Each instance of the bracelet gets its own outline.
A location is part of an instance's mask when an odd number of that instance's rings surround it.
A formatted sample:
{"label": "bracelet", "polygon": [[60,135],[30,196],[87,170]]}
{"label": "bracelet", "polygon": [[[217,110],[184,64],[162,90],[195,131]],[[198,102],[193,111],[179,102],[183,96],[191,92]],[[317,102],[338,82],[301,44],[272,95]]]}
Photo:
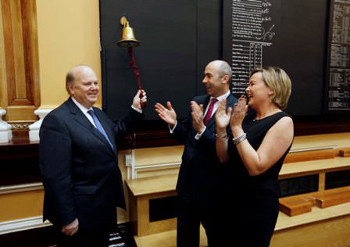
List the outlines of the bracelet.
{"label": "bracelet", "polygon": [[246,133],[243,133],[243,134],[237,137],[232,139],[234,145],[236,145],[244,141],[244,139],[245,141],[247,137]]}

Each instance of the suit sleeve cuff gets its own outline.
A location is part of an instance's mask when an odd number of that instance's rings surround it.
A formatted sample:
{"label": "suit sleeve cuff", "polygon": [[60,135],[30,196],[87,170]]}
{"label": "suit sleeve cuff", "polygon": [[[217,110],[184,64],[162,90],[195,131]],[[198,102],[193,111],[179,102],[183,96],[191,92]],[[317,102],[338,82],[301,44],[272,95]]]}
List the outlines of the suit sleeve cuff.
{"label": "suit sleeve cuff", "polygon": [[204,126],[204,128],[202,132],[201,133],[197,133],[195,136],[195,139],[198,140],[199,140],[205,131],[206,130],[206,126]]}
{"label": "suit sleeve cuff", "polygon": [[131,104],[131,108],[141,114],[144,112],[142,110],[137,108],[132,105]]}
{"label": "suit sleeve cuff", "polygon": [[173,134],[175,129],[177,125],[177,121],[176,119],[174,127],[172,129],[168,124],[169,129],[169,131],[172,135]]}

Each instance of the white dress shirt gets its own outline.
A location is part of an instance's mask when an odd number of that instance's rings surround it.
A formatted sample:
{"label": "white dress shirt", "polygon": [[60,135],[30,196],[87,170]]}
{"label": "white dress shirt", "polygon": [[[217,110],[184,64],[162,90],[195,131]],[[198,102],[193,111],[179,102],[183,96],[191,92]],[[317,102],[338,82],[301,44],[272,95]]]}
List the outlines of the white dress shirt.
{"label": "white dress shirt", "polygon": [[73,96],[71,98],[72,100],[76,105],[88,119],[93,125],[96,129],[96,126],[91,115],[87,112],[90,110],[92,110],[92,106],[90,109],[88,109],[77,101]]}
{"label": "white dress shirt", "polygon": [[[216,98],[219,101],[215,102],[212,113],[211,117],[213,116],[218,108],[219,104],[222,100],[227,98],[230,94],[230,90],[229,89],[226,93]],[[197,133],[195,137],[196,140],[199,140],[202,135],[206,129],[206,126],[204,126],[204,128],[202,132],[201,133]],[[177,119],[173,128],[170,128],[169,126],[170,133],[174,133],[173,132],[177,125]],[[205,110],[203,115],[203,119],[207,112],[210,104],[208,104]],[[213,98],[215,97],[210,97],[209,103]]]}

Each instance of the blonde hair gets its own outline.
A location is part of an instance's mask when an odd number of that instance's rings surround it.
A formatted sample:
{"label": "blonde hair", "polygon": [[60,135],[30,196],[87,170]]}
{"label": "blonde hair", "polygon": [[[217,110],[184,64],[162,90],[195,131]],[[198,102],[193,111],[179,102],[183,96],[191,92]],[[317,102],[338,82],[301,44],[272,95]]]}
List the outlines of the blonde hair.
{"label": "blonde hair", "polygon": [[266,86],[270,88],[273,92],[271,99],[279,108],[283,110],[283,109],[287,108],[289,98],[291,94],[291,80],[290,78],[284,70],[278,67],[274,67],[270,66],[269,67],[255,68],[250,74],[250,76],[261,71],[263,80]]}

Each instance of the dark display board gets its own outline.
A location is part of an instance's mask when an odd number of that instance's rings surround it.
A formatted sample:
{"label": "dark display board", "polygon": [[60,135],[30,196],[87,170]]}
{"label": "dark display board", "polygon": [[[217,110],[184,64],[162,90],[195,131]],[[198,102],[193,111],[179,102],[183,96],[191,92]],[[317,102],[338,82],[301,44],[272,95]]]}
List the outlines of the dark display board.
{"label": "dark display board", "polygon": [[145,120],[159,119],[154,110],[154,104],[158,102],[165,103],[168,99],[172,104],[180,118],[186,114],[189,108],[189,102],[195,95],[205,93],[205,89],[201,82],[205,65],[210,61],[221,57],[222,37],[221,20],[222,2],[218,0],[206,0],[200,1],[183,0],[100,0],[100,14],[103,92],[103,108],[112,119],[116,120],[130,107],[132,98],[137,90],[136,81],[133,76],[132,69],[129,65],[128,50],[117,46],[116,42],[122,38],[122,27],[119,21],[122,16],[126,16],[134,30],[135,36],[141,43],[140,47],[134,48],[135,58],[140,71],[142,87],[147,91],[148,99],[148,106],[145,110]]}
{"label": "dark display board", "polygon": [[295,116],[323,115],[325,103],[325,73],[327,53],[327,26],[328,22],[327,1],[321,0],[259,0],[249,1],[231,0],[224,2],[224,26],[223,51],[224,59],[231,62],[234,73],[233,81],[234,91],[238,95],[242,94],[249,81],[249,72],[255,67],[272,65],[281,67],[288,73],[292,80],[292,93],[287,111]]}
{"label": "dark display board", "polygon": [[242,0],[204,0],[200,1],[188,0],[146,0],[102,0],[100,4],[101,45],[103,80],[103,108],[114,121],[129,107],[137,88],[129,63],[128,50],[117,46],[116,42],[121,39],[122,27],[119,22],[121,16],[126,16],[134,30],[135,35],[142,45],[134,49],[136,61],[140,70],[142,86],[147,91],[149,103],[145,112],[146,120],[158,119],[153,107],[156,102],[164,103],[170,99],[179,117],[183,117],[187,112],[190,100],[196,95],[206,92],[202,84],[203,70],[208,62],[215,59],[224,59],[233,66],[233,90],[238,96],[244,91],[249,79],[249,72],[252,68],[263,65],[274,65],[285,69],[292,80],[292,93],[287,112],[295,116],[321,116],[328,112],[328,93],[327,66],[329,1],[319,0],[256,0],[252,1]]}
{"label": "dark display board", "polygon": [[350,0],[332,0],[330,9],[329,32],[329,46],[328,69],[328,109],[331,111],[350,111]]}

